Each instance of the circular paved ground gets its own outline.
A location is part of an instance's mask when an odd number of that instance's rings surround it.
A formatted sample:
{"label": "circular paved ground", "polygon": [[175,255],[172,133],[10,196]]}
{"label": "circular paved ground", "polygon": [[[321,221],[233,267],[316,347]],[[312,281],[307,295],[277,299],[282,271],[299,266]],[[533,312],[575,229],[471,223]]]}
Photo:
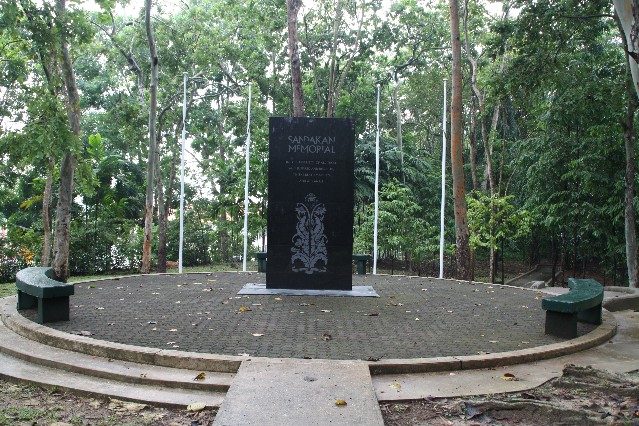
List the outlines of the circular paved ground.
{"label": "circular paved ground", "polygon": [[[236,296],[244,284],[265,282],[264,274],[228,272],[198,274],[148,275],[76,284],[75,295],[71,297],[71,321],[46,324],[61,331],[91,333],[93,338],[141,346],[228,355],[248,354],[252,356],[337,359],[406,358],[470,355],[510,351],[559,342],[564,339],[544,335],[544,312],[541,308],[541,294],[535,291],[502,286],[423,278],[388,276],[353,276],[353,285],[372,285],[381,297]],[[592,330],[593,326],[579,324],[580,335]],[[24,311],[31,318],[35,312]]]}

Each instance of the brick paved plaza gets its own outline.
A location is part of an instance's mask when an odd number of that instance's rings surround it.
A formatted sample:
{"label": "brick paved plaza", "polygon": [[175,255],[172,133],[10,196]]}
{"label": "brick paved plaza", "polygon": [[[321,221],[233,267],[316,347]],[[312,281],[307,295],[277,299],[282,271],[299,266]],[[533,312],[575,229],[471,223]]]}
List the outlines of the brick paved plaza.
{"label": "brick paved plaza", "polygon": [[[381,297],[236,296],[245,283],[265,283],[265,274],[228,272],[224,273],[175,274],[128,277],[76,284],[76,294],[71,297],[71,321],[46,325],[65,332],[91,334],[92,338],[141,346],[228,355],[248,354],[252,356],[331,359],[414,358],[492,353],[522,349],[563,341],[558,338],[544,335],[544,312],[541,308],[541,294],[535,291],[503,286],[414,277],[353,275],[353,285],[371,285]],[[580,336],[593,328],[579,323]],[[34,316],[34,311],[25,311],[25,316]]]}

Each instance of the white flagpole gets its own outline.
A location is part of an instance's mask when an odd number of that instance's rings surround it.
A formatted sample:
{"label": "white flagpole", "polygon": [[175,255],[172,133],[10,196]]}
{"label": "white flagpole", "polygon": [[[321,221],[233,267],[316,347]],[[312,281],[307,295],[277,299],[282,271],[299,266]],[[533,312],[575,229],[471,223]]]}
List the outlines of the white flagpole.
{"label": "white flagpole", "polygon": [[244,212],[244,241],[243,264],[243,271],[247,272],[247,261],[248,239],[248,228],[249,192],[249,181],[250,159],[250,132],[251,110],[251,83],[249,83],[248,111],[247,128],[246,151],[245,174],[245,189]]}
{"label": "white flagpole", "polygon": [[184,86],[183,103],[183,114],[181,146],[181,176],[180,180],[181,184],[180,201],[180,221],[179,244],[179,259],[178,263],[179,267],[179,273],[181,274],[183,270],[182,266],[183,256],[184,211],[184,172],[185,150],[186,125],[185,120],[186,114],[187,92],[187,78],[188,73],[184,71],[183,88]]}
{"label": "white flagpole", "polygon": [[377,242],[378,238],[378,211],[379,201],[378,197],[379,187],[379,141],[380,131],[379,126],[380,104],[380,86],[378,83],[377,88],[377,106],[376,129],[376,158],[375,181],[375,197],[374,220],[374,239],[373,262],[373,274],[377,274],[377,256],[378,246]]}
{"label": "white flagpole", "polygon": [[439,277],[441,280],[444,276],[444,221],[445,199],[445,186],[446,178],[445,174],[446,170],[446,126],[447,122],[446,99],[447,96],[446,91],[447,78],[443,80],[444,86],[443,115],[442,124],[443,128],[442,139],[442,154],[441,177],[441,202],[440,225],[440,262]]}

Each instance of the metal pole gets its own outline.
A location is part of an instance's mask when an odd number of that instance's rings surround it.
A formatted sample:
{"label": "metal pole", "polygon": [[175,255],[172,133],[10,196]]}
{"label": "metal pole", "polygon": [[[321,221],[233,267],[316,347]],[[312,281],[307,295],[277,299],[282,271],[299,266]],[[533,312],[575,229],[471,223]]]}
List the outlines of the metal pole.
{"label": "metal pole", "polygon": [[378,246],[377,242],[378,238],[378,215],[379,199],[378,195],[379,191],[379,141],[380,131],[379,126],[380,104],[380,86],[378,83],[377,88],[377,107],[376,130],[376,157],[375,180],[375,198],[374,221],[374,239],[373,262],[373,274],[377,274],[377,256]]}
{"label": "metal pole", "polygon": [[182,248],[184,245],[184,146],[186,139],[186,84],[188,77],[187,78],[188,73],[184,72],[184,98],[182,102],[182,158],[180,161],[180,243],[178,265],[178,272],[182,274]]}
{"label": "metal pole", "polygon": [[440,224],[440,262],[439,277],[441,280],[444,276],[444,224],[445,202],[446,165],[446,126],[447,122],[446,99],[447,95],[446,88],[447,79],[443,79],[444,86],[443,109],[442,128],[443,126],[442,139],[442,154],[441,177],[441,201]]}
{"label": "metal pole", "polygon": [[249,182],[250,160],[250,132],[251,110],[251,83],[249,83],[249,91],[247,121],[246,157],[245,166],[245,189],[244,212],[244,240],[243,263],[243,271],[247,272],[247,261],[248,239],[248,224],[249,196]]}

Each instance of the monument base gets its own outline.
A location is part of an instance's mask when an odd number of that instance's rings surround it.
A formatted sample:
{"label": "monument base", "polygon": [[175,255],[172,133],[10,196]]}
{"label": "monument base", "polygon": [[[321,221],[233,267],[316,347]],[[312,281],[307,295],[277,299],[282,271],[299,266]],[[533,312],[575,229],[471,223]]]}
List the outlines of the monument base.
{"label": "monument base", "polygon": [[248,283],[236,294],[241,295],[280,295],[303,296],[318,296],[341,297],[380,297],[373,288],[372,286],[353,286],[351,290],[313,290],[291,289],[266,288],[266,284],[254,283]]}

